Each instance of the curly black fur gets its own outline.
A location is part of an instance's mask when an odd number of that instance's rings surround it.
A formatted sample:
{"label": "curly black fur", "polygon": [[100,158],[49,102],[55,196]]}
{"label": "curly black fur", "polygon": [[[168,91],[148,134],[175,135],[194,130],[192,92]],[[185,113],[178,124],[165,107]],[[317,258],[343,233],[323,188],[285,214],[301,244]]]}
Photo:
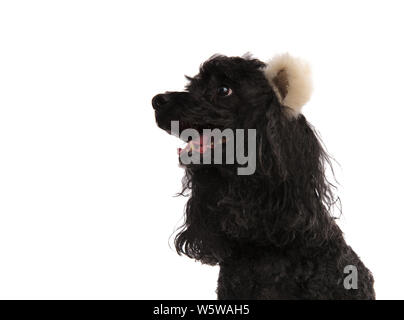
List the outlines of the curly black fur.
{"label": "curly black fur", "polygon": [[[333,185],[327,181],[325,171],[330,162],[315,131],[303,116],[291,118],[276,97],[263,72],[265,64],[258,60],[249,58],[214,56],[203,64],[198,75],[190,79],[185,92],[171,92],[154,97],[153,102],[158,126],[166,131],[170,130],[170,121],[179,120],[181,129],[190,127],[199,130],[206,128],[257,129],[257,168],[253,175],[238,176],[234,165],[186,165],[182,194],[190,193],[185,212],[185,223],[174,240],[177,251],[203,263],[220,266],[217,294],[220,299],[374,299],[373,276],[343,239],[343,235],[330,212],[337,199],[333,193]],[[358,271],[358,289],[345,289],[343,283],[345,276],[344,267],[348,265],[356,266]],[[224,85],[232,89],[232,95],[223,97],[217,95],[217,88]]]}

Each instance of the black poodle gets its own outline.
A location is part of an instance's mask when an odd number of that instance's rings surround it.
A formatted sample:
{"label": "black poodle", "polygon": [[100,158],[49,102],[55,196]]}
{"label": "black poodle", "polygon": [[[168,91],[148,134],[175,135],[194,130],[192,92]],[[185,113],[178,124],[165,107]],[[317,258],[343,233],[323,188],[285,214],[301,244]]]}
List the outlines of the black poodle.
{"label": "black poodle", "polygon": [[[152,101],[157,124],[160,128],[172,133],[172,125],[177,123],[178,134],[191,128],[202,136],[196,140],[188,135],[180,137],[188,143],[185,149],[179,149],[180,162],[185,169],[182,194],[190,196],[185,209],[185,222],[175,240],[177,252],[207,264],[220,266],[217,293],[219,299],[374,299],[373,278],[371,273],[344,239],[343,234],[331,214],[331,210],[338,200],[333,193],[334,186],[326,179],[326,168],[331,167],[330,161],[314,129],[300,112],[311,94],[310,71],[304,62],[286,54],[277,56],[266,64],[249,56],[238,57],[214,56],[202,65],[199,74],[192,78],[188,77],[189,82],[184,92],[169,92],[155,96]],[[243,141],[238,146],[253,143],[256,160],[253,169],[240,174],[240,167],[246,167],[246,162],[234,161],[185,161],[182,155],[204,157],[207,149],[211,151],[208,157],[212,158],[218,144],[226,148],[230,143],[231,135],[226,135],[219,141],[205,138],[205,129],[218,129],[223,132],[227,129],[242,132]],[[250,131],[255,133],[253,142],[247,135]],[[232,150],[226,157],[232,158]]]}

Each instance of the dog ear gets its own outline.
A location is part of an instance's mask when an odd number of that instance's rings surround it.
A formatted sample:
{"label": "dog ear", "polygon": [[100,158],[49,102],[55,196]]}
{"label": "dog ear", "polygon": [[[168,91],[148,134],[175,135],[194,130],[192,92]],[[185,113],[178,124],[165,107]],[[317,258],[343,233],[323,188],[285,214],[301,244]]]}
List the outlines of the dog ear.
{"label": "dog ear", "polygon": [[267,64],[264,73],[275,93],[279,101],[282,105],[287,107],[287,114],[293,117],[297,117],[300,113],[303,106],[310,98],[312,91],[311,71],[308,63],[300,59],[292,57],[287,52],[286,54],[278,55],[271,59]]}
{"label": "dog ear", "polygon": [[284,112],[285,106],[272,99],[271,105],[267,107],[267,122],[257,129],[257,174],[267,177],[267,185],[264,189],[268,190],[266,211],[261,213],[259,221],[263,221],[259,228],[265,228],[267,239],[278,245],[283,245],[296,239],[306,239],[306,244],[317,246],[334,236],[335,229],[333,226],[331,213],[335,203],[337,209],[339,204],[338,197],[334,194],[335,186],[327,180],[326,172],[333,173],[331,160],[323,147],[320,139],[315,130],[303,115],[292,119]]}

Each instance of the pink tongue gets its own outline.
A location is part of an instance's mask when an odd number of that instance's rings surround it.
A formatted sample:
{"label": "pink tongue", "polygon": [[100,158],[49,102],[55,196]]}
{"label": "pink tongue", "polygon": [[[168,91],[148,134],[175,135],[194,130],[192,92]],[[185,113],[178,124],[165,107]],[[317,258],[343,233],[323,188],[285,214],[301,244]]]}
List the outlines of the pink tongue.
{"label": "pink tongue", "polygon": [[193,151],[201,153],[205,153],[208,148],[211,148],[210,140],[209,137],[206,137],[202,135],[200,138],[199,143],[193,140],[189,141],[184,149],[180,148],[177,149],[177,153],[180,154],[183,152],[186,152]]}

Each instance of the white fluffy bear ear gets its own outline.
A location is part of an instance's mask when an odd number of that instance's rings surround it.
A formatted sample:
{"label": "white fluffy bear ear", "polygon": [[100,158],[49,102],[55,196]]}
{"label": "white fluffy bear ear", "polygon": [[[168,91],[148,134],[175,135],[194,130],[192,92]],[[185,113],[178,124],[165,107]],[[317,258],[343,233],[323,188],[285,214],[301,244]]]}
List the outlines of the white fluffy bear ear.
{"label": "white fluffy bear ear", "polygon": [[297,117],[300,113],[303,106],[310,98],[312,91],[312,87],[311,72],[309,64],[300,59],[292,57],[287,53],[281,55],[277,55],[268,62],[264,71],[265,75],[278,98],[280,103],[288,108],[288,113],[293,117]]}

